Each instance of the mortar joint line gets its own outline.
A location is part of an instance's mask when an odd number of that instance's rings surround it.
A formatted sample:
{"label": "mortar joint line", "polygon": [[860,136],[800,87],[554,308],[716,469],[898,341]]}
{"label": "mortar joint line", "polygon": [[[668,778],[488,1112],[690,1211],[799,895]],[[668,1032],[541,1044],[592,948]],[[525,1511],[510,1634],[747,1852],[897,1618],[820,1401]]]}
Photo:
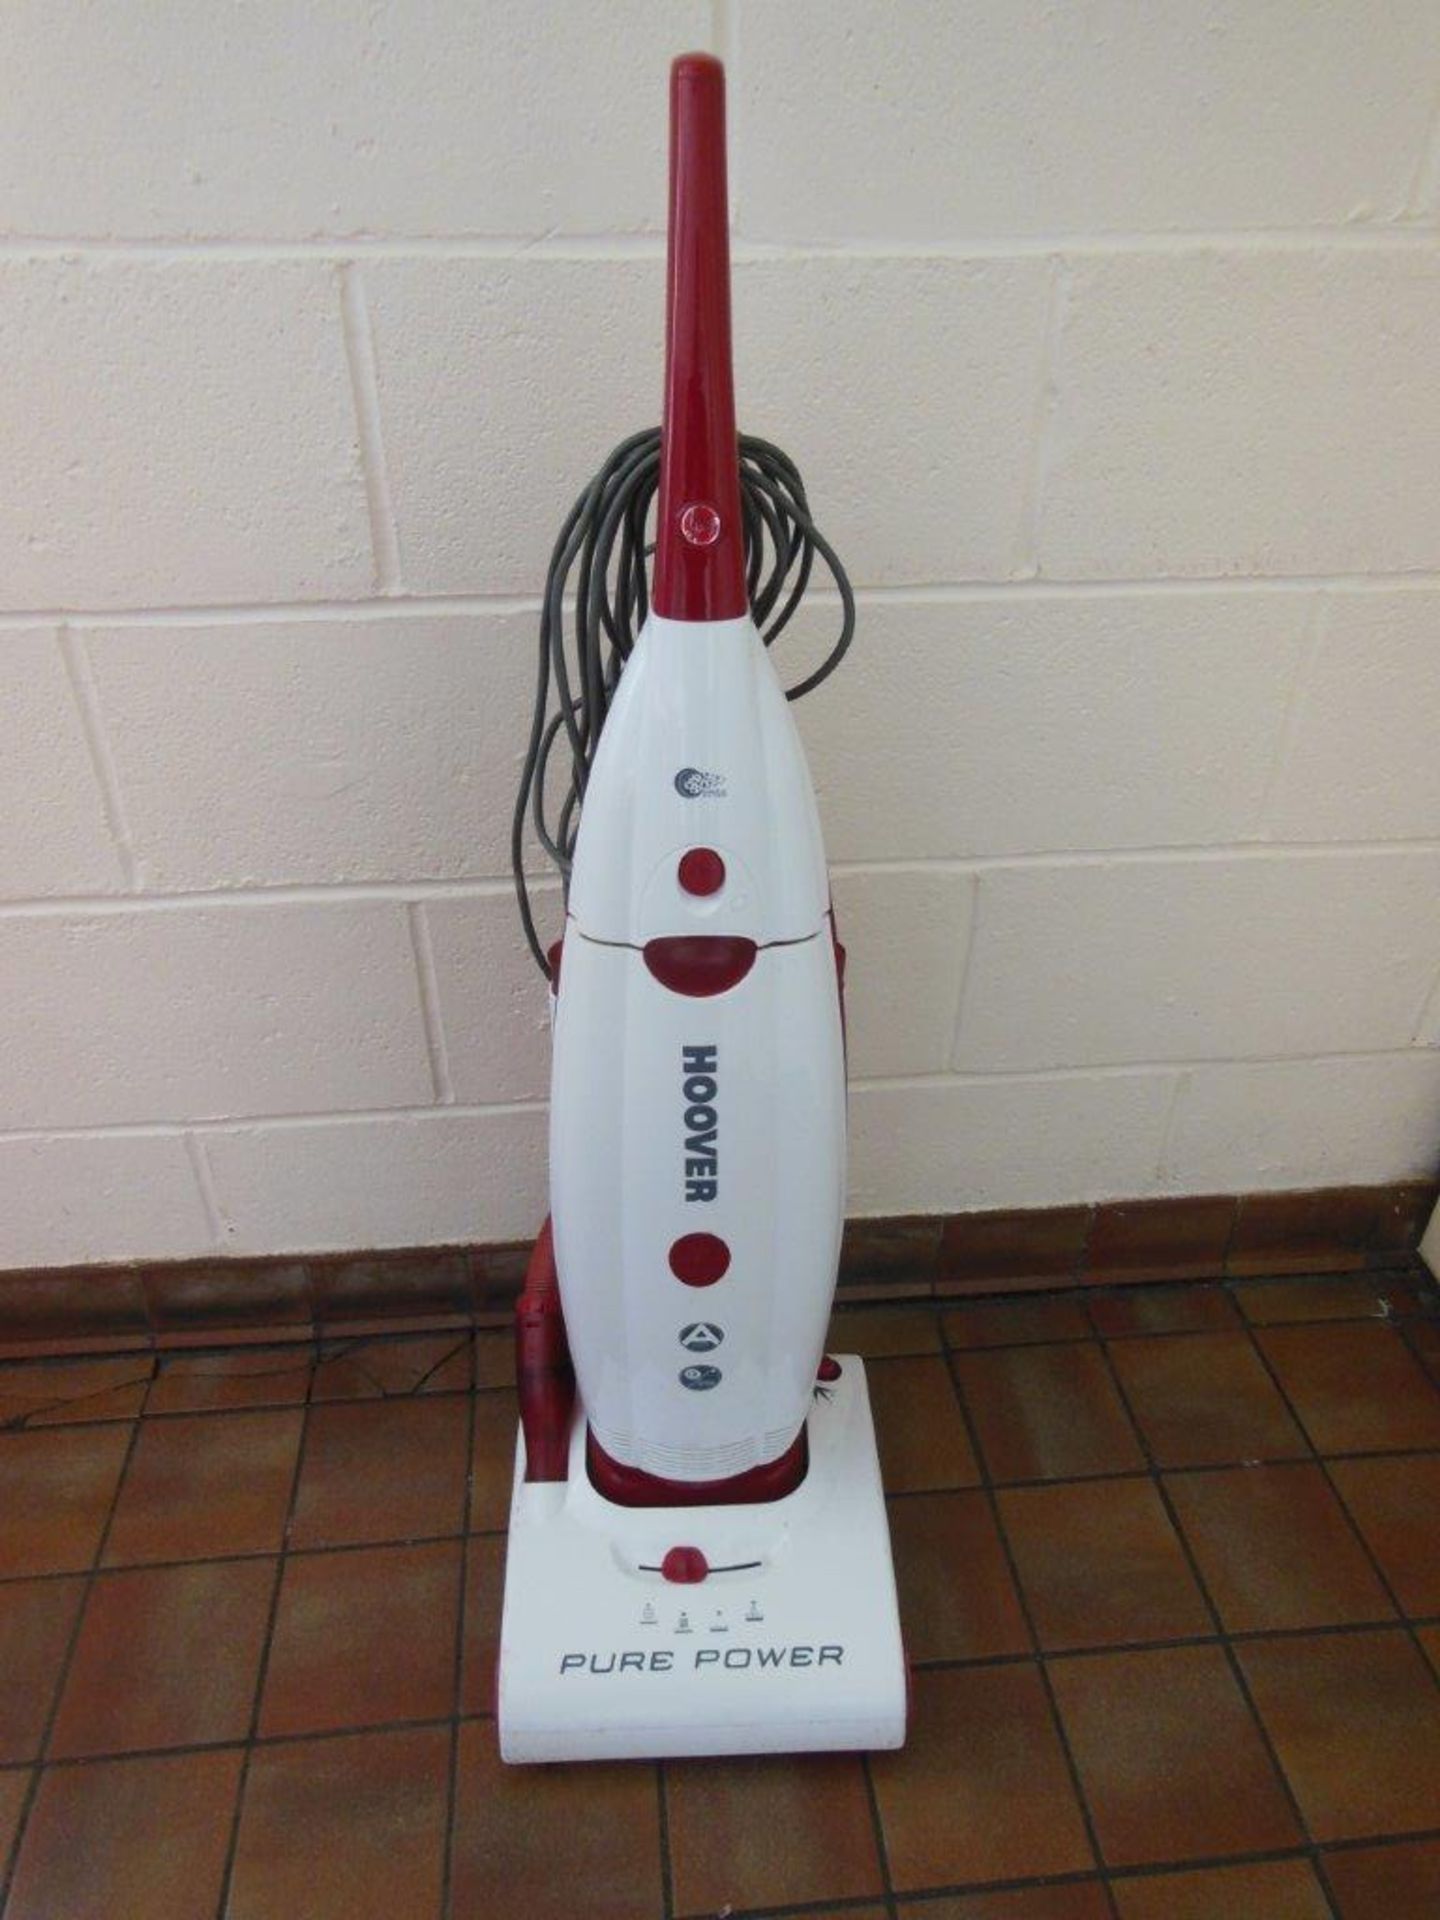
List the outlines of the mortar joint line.
{"label": "mortar joint line", "polygon": [[1316,590],[1309,604],[1288,683],[1283,711],[1275,736],[1271,758],[1256,811],[1254,838],[1260,845],[1274,845],[1274,812],[1280,789],[1292,761],[1300,725],[1310,694],[1318,662],[1329,628],[1334,596],[1323,586]]}
{"label": "mortar joint line", "polygon": [[1026,487],[1022,506],[1016,579],[1039,580],[1042,571],[1040,551],[1049,478],[1054,463],[1061,397],[1060,372],[1074,270],[1072,262],[1061,252],[1052,259],[1047,294]]}
{"label": "mortar joint line", "polygon": [[406,908],[407,924],[415,967],[419,1002],[434,1096],[437,1104],[449,1107],[455,1104],[434,951],[429,921],[422,903],[410,902]]}
{"label": "mortar joint line", "polygon": [[385,447],[374,337],[362,271],[355,261],[347,261],[340,270],[342,332],[350,372],[360,454],[370,525],[376,582],[382,596],[391,597],[404,593],[397,524]]}
{"label": "mortar joint line", "polygon": [[182,1136],[183,1145],[200,1198],[212,1240],[217,1251],[223,1251],[233,1229],[220,1200],[207,1150],[203,1139],[192,1130],[186,1130]]}
{"label": "mortar joint line", "polygon": [[103,813],[127,893],[137,894],[144,884],[114,756],[102,712],[86,641],[69,620],[61,619],[57,631],[57,642],[100,796]]}

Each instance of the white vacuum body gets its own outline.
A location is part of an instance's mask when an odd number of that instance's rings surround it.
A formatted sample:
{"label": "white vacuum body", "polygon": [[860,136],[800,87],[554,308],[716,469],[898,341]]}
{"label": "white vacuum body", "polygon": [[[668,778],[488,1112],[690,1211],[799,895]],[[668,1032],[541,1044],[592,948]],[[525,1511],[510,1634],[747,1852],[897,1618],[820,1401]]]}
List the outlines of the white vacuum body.
{"label": "white vacuum body", "polygon": [[[515,1761],[899,1746],[904,1739],[907,1690],[884,1503],[862,1362],[824,1354],[843,1226],[845,1171],[843,976],[815,801],[794,721],[751,613],[731,376],[722,68],[709,55],[686,55],[672,66],[670,256],[665,423],[660,441],[653,597],[637,637],[607,686],[593,653],[582,657],[580,694],[562,672],[559,727],[568,723],[583,813],[572,850],[563,943],[552,954],[551,1219],[538,1241],[516,1319],[521,1422],[513,1487],[497,1698],[501,1755]],[[798,475],[777,449],[772,455],[816,544]],[[542,704],[526,773],[543,795]],[[578,719],[593,701],[604,722],[594,753]],[[634,554],[647,510],[642,499],[628,537]]]}
{"label": "white vacuum body", "polygon": [[566,1327],[582,1400],[597,1444],[612,1461],[678,1482],[711,1481],[771,1462],[794,1445],[810,1407],[834,1286],[843,1216],[845,1142],[843,1045],[837,961],[816,809],[793,720],[751,620],[688,624],[651,616],[626,669],[591,772],[570,894],[554,1035],[550,1156],[556,1254]]}

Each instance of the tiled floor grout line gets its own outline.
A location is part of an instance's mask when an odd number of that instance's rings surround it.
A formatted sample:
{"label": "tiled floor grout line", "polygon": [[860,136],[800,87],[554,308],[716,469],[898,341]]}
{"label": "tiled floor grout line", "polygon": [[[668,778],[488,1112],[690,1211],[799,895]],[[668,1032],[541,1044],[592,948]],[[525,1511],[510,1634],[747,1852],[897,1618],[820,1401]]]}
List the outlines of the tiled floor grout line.
{"label": "tiled floor grout line", "polygon": [[216,1912],[216,1920],[224,1920],[232,1887],[247,1788],[257,1736],[291,1534],[308,1442],[314,1377],[312,1369],[305,1398],[285,1516],[280,1539],[245,1744],[243,1750]]}
{"label": "tiled floor grout line", "polygon": [[1153,1484],[1206,1611],[1217,1633],[1220,1650],[1255,1728],[1274,1775],[1280,1785],[1299,1834],[1303,1836],[1316,1875],[1334,1920],[1342,1920],[1327,1878],[1319,1864],[1317,1844],[1298,1797],[1255,1700],[1216,1603],[1177,1512],[1144,1426],[1136,1413],[1107,1345],[1103,1355],[1107,1372],[1138,1437]]}
{"label": "tiled floor grout line", "polygon": [[[308,1390],[306,1396],[236,1405],[169,1409],[86,1420],[47,1420],[30,1425],[30,1415],[11,1423],[0,1422],[0,1439],[6,1432],[37,1432],[61,1428],[81,1431],[122,1424],[131,1419],[143,1419],[146,1424],[159,1424],[184,1419],[213,1419],[228,1416],[280,1410],[305,1405],[310,1397]],[[459,1398],[472,1390],[446,1388],[428,1392],[420,1392],[418,1384],[403,1390],[360,1395],[318,1395],[313,1402],[316,1406],[345,1405],[370,1405],[409,1399],[434,1401]],[[492,1386],[476,1386],[473,1391],[477,1396],[514,1392],[513,1384],[507,1382]],[[63,1401],[52,1405],[71,1404]]]}
{"label": "tiled floor grout line", "polygon": [[[1391,1836],[1372,1836],[1325,1843],[1317,1850],[1296,1846],[1121,1865],[1066,1874],[1022,1876],[990,1881],[960,1881],[926,1888],[902,1895],[902,1917],[913,1912],[922,1916],[928,1904],[942,1900],[1087,1885],[1103,1885],[1106,1879],[1119,1882],[1160,1878],[1173,1874],[1210,1871],[1290,1861],[1314,1864],[1313,1851],[1329,1855],[1378,1847],[1405,1846],[1440,1839],[1440,1829],[1419,1829]],[[733,1920],[789,1920],[791,1916],[866,1906],[866,1895],[842,1901],[823,1901],[733,1910]]]}
{"label": "tiled floor grout line", "polygon": [[[290,1549],[286,1559],[307,1559],[370,1552],[380,1548],[425,1546],[505,1536],[505,1528],[488,1528],[466,1533],[409,1534],[324,1543]],[[174,1559],[118,1561],[97,1570],[102,1574],[171,1571],[214,1565],[233,1565],[275,1559],[275,1549],[249,1549],[242,1551]],[[0,1590],[7,1586],[65,1582],[77,1578],[75,1570],[54,1572],[8,1574],[0,1578]]]}
{"label": "tiled floor grout line", "polygon": [[33,1772],[23,1800],[6,1868],[0,1879],[0,1915],[8,1905],[25,1838],[42,1783],[57,1718],[99,1570],[142,1427],[138,1418],[134,1419],[104,1521],[95,1546],[74,1621],[54,1683],[41,1740],[33,1760]]}
{"label": "tiled floor grout line", "polygon": [[[1420,1640],[1416,1622],[1402,1604],[1384,1568],[1373,1551],[1330,1469],[1330,1458],[1318,1447],[1262,1343],[1252,1336],[1252,1345],[1264,1369],[1311,1450],[1312,1457],[1339,1507],[1346,1524],[1396,1613],[1396,1620],[1385,1624],[1392,1629],[1398,1627],[1405,1631],[1413,1649],[1436,1689],[1440,1691],[1440,1676]],[[1426,1373],[1426,1381],[1439,1396],[1440,1390]]]}
{"label": "tiled floor grout line", "polygon": [[[1068,1733],[1062,1718],[1052,1678],[1044,1660],[1040,1658],[1040,1639],[1000,1507],[989,1463],[955,1368],[955,1357],[941,1315],[937,1322],[944,1364],[981,1478],[982,1489],[1007,1567],[1033,1655],[1032,1663],[1040,1678],[1053,1728],[1062,1753],[1095,1867],[1102,1870],[1105,1864],[1092,1811]],[[1108,1883],[1103,1883],[1103,1894],[1113,1920],[1120,1920],[1118,1905]]]}
{"label": "tiled floor grout line", "polygon": [[1418,1349],[1411,1335],[1412,1324],[1426,1321],[1427,1316],[1398,1317],[1391,1323],[1409,1353],[1430,1383],[1440,1392],[1440,1356],[1433,1360]]}
{"label": "tiled floor grout line", "polygon": [[[67,1755],[42,1762],[47,1769],[81,1767],[133,1759],[182,1755],[248,1747],[256,1750],[396,1730],[420,1730],[473,1723],[494,1725],[494,1714],[488,1711],[463,1711],[442,1715],[417,1716],[277,1733],[175,1743],[142,1748],[122,1748]],[[1052,1663],[1174,1650],[1179,1648],[1223,1646],[1226,1635],[1205,1635],[1153,1641],[1114,1643],[961,1658],[920,1659],[911,1663],[916,1673],[982,1670],[1002,1667],[1045,1666]],[[1229,1636],[1237,1645],[1276,1640],[1321,1637],[1343,1638],[1356,1633],[1399,1630],[1400,1621],[1392,1620],[1322,1628],[1270,1630]],[[43,1765],[34,1758],[4,1763],[0,1772],[22,1772]],[[1319,1844],[1333,1848],[1343,1844],[1379,1844],[1388,1837],[1380,1833],[1351,1843],[1325,1842]]]}
{"label": "tiled floor grout line", "polygon": [[661,1912],[664,1920],[672,1920],[675,1913],[675,1900],[673,1858],[671,1850],[667,1776],[664,1759],[654,1761],[654,1781],[657,1809],[657,1826],[661,1900]]}
{"label": "tiled floor grout line", "polygon": [[443,1836],[442,1877],[439,1913],[442,1920],[449,1920],[452,1903],[459,1761],[460,1717],[463,1708],[464,1666],[466,1639],[472,1508],[473,1498],[476,1395],[474,1391],[476,1367],[473,1339],[469,1341],[470,1361],[470,1385],[466,1431],[465,1480],[462,1518],[466,1530],[459,1554],[459,1584],[452,1681],[452,1724],[447,1769],[446,1809]]}
{"label": "tiled floor grout line", "polygon": [[881,1881],[881,1901],[888,1920],[897,1920],[898,1909],[889,1858],[889,1850],[873,1774],[871,1753],[863,1752],[859,1755],[863,1782]]}
{"label": "tiled floor grout line", "polygon": [[[1001,1275],[986,1283],[982,1292],[943,1294],[897,1282],[882,1297],[856,1299],[837,1294],[836,1311],[845,1314],[883,1313],[909,1307],[954,1311],[1006,1301],[1041,1302],[1069,1293],[1088,1303],[1092,1297],[1215,1288],[1235,1302],[1237,1314],[1244,1314],[1235,1290],[1249,1286],[1294,1283],[1322,1288],[1366,1281],[1382,1291],[1386,1282],[1434,1291],[1435,1284],[1413,1252],[1398,1254],[1389,1265],[1361,1266],[1320,1273],[1296,1272],[1233,1274],[1219,1270],[1175,1278],[1132,1279],[1122,1274],[1104,1277],[1078,1271],[1048,1277],[1041,1286],[1017,1288]],[[245,1324],[167,1328],[132,1339],[117,1334],[114,1348],[99,1351],[61,1343],[47,1348],[44,1335],[30,1342],[9,1342],[0,1366],[79,1363],[91,1359],[176,1357],[213,1352],[248,1351],[339,1345],[342,1350],[371,1342],[393,1343],[454,1333],[505,1338],[506,1326],[494,1324],[494,1313],[460,1312],[434,1315],[435,1325],[413,1325],[423,1315],[391,1317],[409,1322],[386,1331],[383,1314],[362,1323],[363,1331],[349,1332],[344,1322],[276,1323],[262,1330],[271,1337],[253,1340],[246,1336],[255,1329]],[[1133,1337],[1165,1337],[1197,1329],[1137,1329]],[[1321,1318],[1338,1323],[1380,1317],[1358,1312]],[[1253,1324],[1310,1324],[1303,1314],[1293,1319]]]}

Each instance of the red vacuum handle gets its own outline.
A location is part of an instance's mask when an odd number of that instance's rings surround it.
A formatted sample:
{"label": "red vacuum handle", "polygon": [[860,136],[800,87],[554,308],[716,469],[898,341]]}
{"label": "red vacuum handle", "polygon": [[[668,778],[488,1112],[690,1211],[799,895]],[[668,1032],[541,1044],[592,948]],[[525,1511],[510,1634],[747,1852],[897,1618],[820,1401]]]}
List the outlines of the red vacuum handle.
{"label": "red vacuum handle", "polygon": [[739,617],[747,611],[732,363],[725,125],[725,83],[722,63],[709,54],[691,52],[672,62],[665,393],[658,517],[652,597],[655,613],[681,621],[712,621]]}

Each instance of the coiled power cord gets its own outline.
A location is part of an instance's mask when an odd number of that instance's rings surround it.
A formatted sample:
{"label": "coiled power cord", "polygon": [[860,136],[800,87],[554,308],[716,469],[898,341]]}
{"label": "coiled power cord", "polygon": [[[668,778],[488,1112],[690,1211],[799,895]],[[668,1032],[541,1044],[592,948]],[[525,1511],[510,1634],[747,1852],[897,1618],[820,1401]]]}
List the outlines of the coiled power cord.
{"label": "coiled power cord", "polygon": [[[547,978],[550,968],[534,918],[523,858],[526,820],[560,873],[567,893],[589,770],[623,670],[649,609],[647,522],[660,479],[660,429],[636,433],[617,446],[571,508],[551,553],[540,620],[537,681],[531,728],[513,815],[510,853],[518,906],[528,945]],[[748,594],[753,618],[767,648],[787,626],[807,590],[817,553],[835,582],[841,605],[841,632],[818,667],[785,693],[791,701],[802,697],[827,679],[850,646],[855,624],[854,596],[848,577],[835,551],[813,523],[801,473],[787,454],[762,438],[739,435],[741,502]],[[569,778],[553,820],[545,797],[553,752],[569,755]],[[572,627],[566,634],[566,603],[573,598]]]}

